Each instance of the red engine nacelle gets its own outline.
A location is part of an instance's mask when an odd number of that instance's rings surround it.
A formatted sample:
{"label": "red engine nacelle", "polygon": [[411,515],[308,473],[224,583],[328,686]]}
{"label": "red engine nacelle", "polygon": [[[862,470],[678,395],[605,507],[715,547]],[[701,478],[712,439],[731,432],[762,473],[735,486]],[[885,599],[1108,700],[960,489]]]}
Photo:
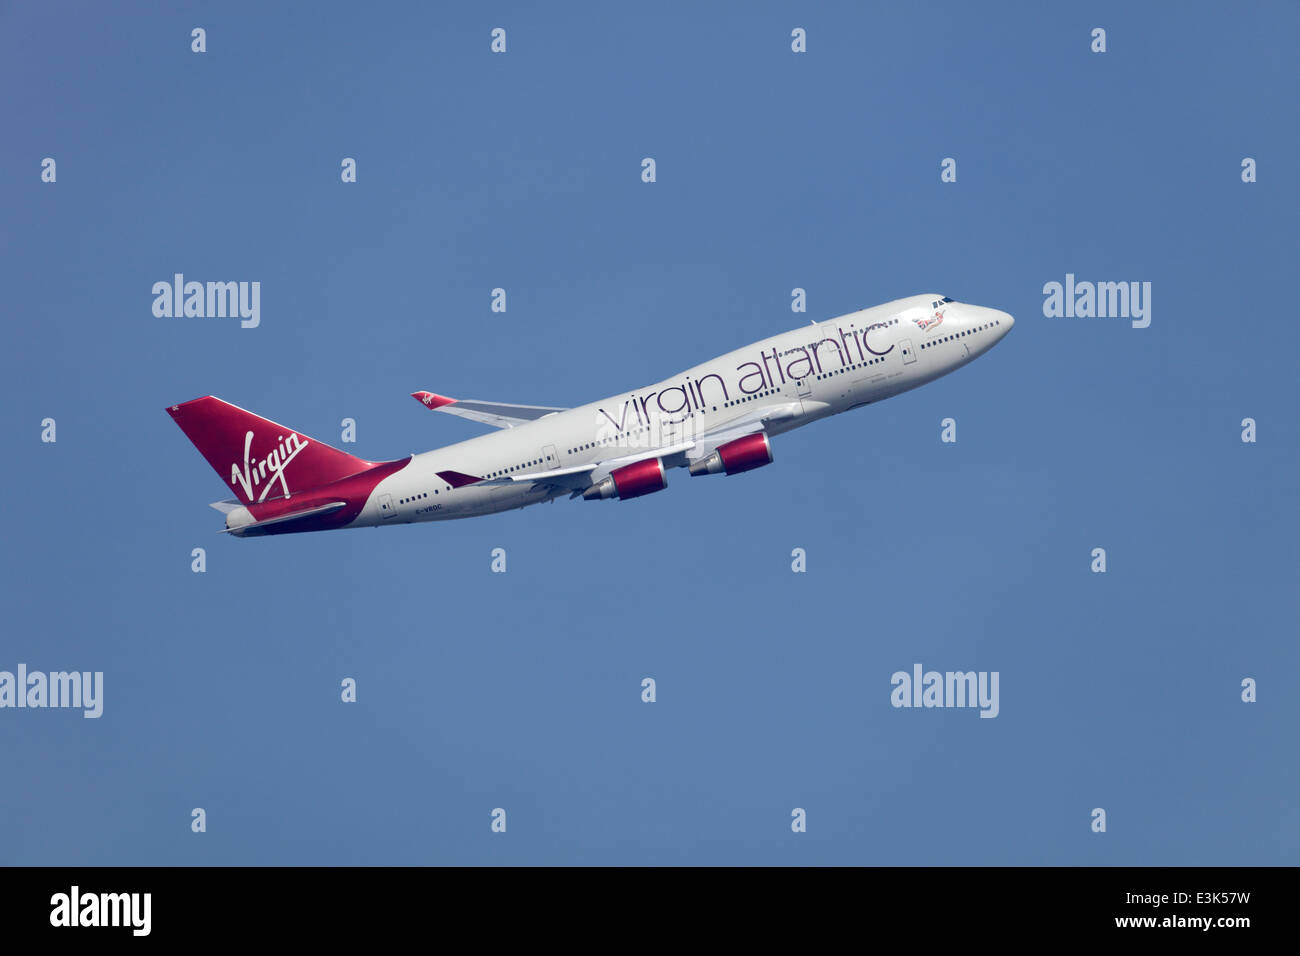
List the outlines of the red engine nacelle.
{"label": "red engine nacelle", "polygon": [[690,465],[689,471],[692,476],[724,472],[728,475],[740,473],[769,464],[774,460],[769,440],[765,432],[757,432],[721,445],[710,455]]}
{"label": "red engine nacelle", "polygon": [[583,494],[584,499],[589,500],[610,498],[629,499],[665,489],[667,484],[662,462],[658,457],[614,469],[609,476],[588,488]]}

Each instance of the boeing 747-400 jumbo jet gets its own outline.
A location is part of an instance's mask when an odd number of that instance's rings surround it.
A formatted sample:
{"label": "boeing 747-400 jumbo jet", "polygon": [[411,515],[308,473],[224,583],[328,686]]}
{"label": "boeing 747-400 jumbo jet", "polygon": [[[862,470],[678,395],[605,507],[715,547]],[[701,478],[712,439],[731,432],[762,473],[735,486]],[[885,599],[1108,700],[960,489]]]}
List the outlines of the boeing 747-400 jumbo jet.
{"label": "boeing 747-400 jumbo jet", "polygon": [[412,395],[427,407],[493,426],[497,432],[386,463],[365,461],[211,396],[169,407],[169,414],[237,496],[212,506],[225,514],[226,531],[240,537],[466,518],[518,508],[566,495],[588,499],[634,498],[666,488],[668,468],[687,467],[691,476],[741,473],[773,462],[772,437],[822,418],[888,398],[948,374],[994,347],[1015,324],[1009,313],[920,294],[803,327],[754,343],[653,385],[571,409],[455,399],[420,390]]}

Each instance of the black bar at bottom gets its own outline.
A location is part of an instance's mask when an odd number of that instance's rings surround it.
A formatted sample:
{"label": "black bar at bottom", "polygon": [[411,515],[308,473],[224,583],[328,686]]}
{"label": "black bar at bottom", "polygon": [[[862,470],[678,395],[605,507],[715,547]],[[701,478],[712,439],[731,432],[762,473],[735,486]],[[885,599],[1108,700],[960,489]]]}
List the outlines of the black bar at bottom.
{"label": "black bar at bottom", "polygon": [[945,940],[1131,938],[1137,941],[1206,939],[1230,945],[1258,933],[1286,934],[1296,870],[1285,868],[622,868],[57,868],[0,868],[0,921],[7,941],[35,937],[55,943],[61,936],[89,945],[113,938],[208,942],[290,938],[336,945],[399,938],[415,930],[432,943],[451,931],[472,930],[469,942],[584,940],[677,945],[702,930],[739,940],[816,939],[847,932],[849,940],[880,941],[900,933],[924,944]]}

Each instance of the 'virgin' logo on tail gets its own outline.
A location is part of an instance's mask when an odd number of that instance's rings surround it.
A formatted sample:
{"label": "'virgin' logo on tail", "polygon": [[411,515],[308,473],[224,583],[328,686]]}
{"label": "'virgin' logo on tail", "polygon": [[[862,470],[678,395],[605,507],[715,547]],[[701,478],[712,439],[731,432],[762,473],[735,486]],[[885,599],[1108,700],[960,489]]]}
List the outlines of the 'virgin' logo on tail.
{"label": "'virgin' logo on tail", "polygon": [[256,499],[259,503],[263,501],[277,480],[285,498],[291,497],[284,470],[297,454],[311,443],[295,433],[280,437],[278,445],[262,460],[250,459],[251,446],[254,436],[253,431],[248,431],[245,438],[244,461],[242,471],[238,463],[231,463],[231,486],[242,486],[246,498],[252,502],[255,488],[261,487],[260,495]]}

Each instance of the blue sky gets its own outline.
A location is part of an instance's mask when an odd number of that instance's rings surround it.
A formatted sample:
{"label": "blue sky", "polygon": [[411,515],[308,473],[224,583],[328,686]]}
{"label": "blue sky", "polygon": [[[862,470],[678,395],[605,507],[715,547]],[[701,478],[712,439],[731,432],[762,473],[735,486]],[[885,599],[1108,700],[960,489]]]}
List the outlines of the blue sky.
{"label": "blue sky", "polygon": [[[1295,365],[1300,340],[1289,305],[1296,248],[1294,4],[753,5],[481,5],[11,4],[0,10],[0,87],[8,90],[0,149],[0,253],[7,293],[0,416],[8,441],[0,669],[104,671],[104,714],[0,709],[0,863],[20,864],[1275,864],[1300,862]],[[570,406],[644,384],[784,329],[917,292],[937,292],[1014,313],[1015,331],[980,361],[922,389],[779,438],[773,468],[700,482],[673,471],[668,492],[629,502],[561,502],[472,521],[239,541],[217,535],[223,486],[163,410],[209,392],[336,445],[344,417],[357,420],[357,455],[382,460],[463,440],[482,429],[420,408],[409,392]],[[1000,672],[1000,715],[890,707],[890,675],[920,662],[928,669]],[[179,271],[194,279],[261,281],[262,323],[153,317],[151,288]],[[1152,282],[1152,323],[1043,317],[1043,287],[1065,278]],[[358,183],[340,183],[342,157],[357,159]],[[792,288],[807,289],[808,314],[791,314]],[[490,573],[491,549],[507,549],[508,573]],[[1089,572],[1092,548],[1107,549],[1107,574]],[[790,52],[792,28],[807,29],[808,53]],[[940,183],[942,158],[957,159],[957,183]],[[191,573],[191,548],[207,548],[207,572]],[[339,701],[342,678],[357,679],[358,702]],[[489,311],[492,288],[507,289],[507,313]],[[1241,182],[1242,157],[1258,161],[1258,183]],[[944,417],[957,419],[958,442],[939,442]],[[1258,681],[1258,703],[1240,701],[1242,678]],[[505,55],[488,51],[496,26],[508,30]],[[806,549],[808,573],[791,573],[791,549]],[[489,832],[494,807],[507,809],[507,833]],[[190,52],[193,27],[207,29],[207,53]],[[1257,419],[1258,442],[1240,441],[1242,418]],[[1107,833],[1090,831],[1092,808],[1107,809]],[[207,833],[190,832],[193,807],[207,810]],[[641,703],[641,678],[657,680],[656,703]],[[1107,53],[1088,50],[1096,26],[1107,29]],[[57,183],[39,181],[45,156],[57,160]],[[807,810],[807,833],[790,832],[794,807]],[[639,180],[645,156],[656,158],[657,183]],[[57,420],[57,443],[40,442],[45,417]]]}

